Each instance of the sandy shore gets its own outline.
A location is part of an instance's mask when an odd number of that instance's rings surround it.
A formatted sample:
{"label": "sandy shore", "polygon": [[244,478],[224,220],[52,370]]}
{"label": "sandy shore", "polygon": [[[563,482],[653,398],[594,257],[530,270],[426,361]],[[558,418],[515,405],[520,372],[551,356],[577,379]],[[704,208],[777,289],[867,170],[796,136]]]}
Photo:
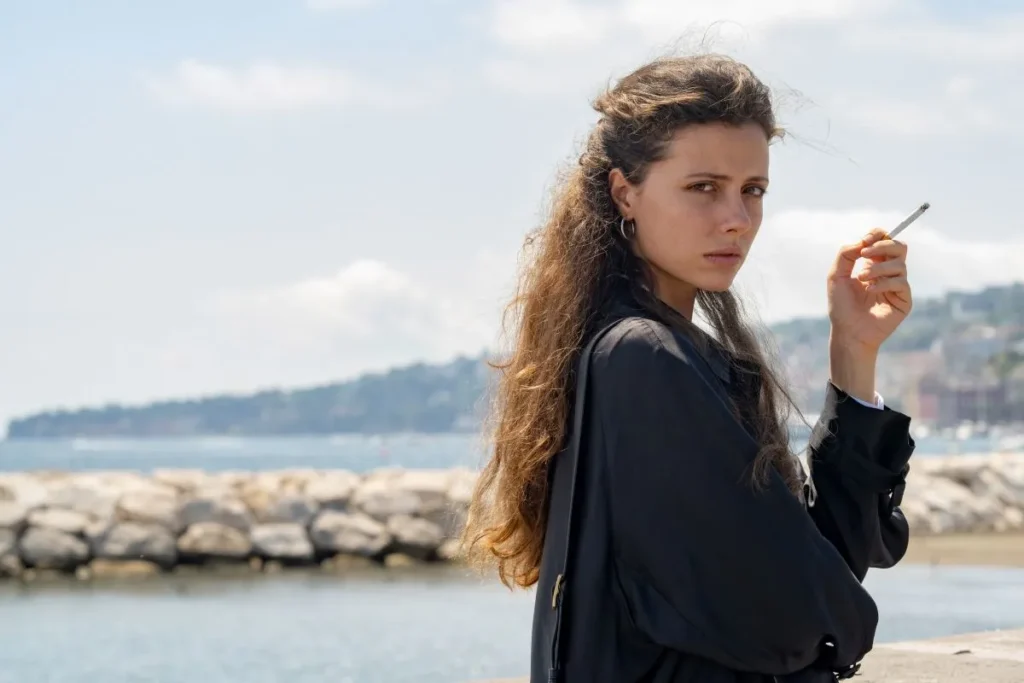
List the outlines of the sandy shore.
{"label": "sandy shore", "polygon": [[994,533],[990,532],[974,532],[930,536],[926,535],[913,536],[903,563],[912,564],[971,565],[981,565],[1011,567],[1024,567],[1024,533],[1020,532]]}

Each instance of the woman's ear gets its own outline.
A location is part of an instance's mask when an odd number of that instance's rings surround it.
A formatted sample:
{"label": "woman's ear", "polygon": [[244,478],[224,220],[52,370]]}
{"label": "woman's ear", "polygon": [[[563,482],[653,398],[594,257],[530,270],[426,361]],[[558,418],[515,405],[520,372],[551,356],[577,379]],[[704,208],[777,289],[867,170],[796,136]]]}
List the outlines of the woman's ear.
{"label": "woman's ear", "polygon": [[633,220],[633,204],[635,200],[635,193],[634,189],[620,169],[614,167],[609,174],[609,188],[610,194],[621,216],[629,220]]}

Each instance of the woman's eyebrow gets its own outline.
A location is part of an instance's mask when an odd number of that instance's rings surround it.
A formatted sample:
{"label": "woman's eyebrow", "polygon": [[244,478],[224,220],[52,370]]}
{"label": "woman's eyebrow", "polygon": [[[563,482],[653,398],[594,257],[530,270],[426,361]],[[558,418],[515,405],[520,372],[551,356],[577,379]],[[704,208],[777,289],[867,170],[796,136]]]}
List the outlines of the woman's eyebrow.
{"label": "woman's eyebrow", "polygon": [[[715,179],[716,180],[731,180],[732,177],[726,174],[707,172],[696,172],[688,175],[687,178],[694,178],[698,177]],[[768,183],[769,179],[764,176],[752,176],[747,180],[752,181],[758,181]]]}

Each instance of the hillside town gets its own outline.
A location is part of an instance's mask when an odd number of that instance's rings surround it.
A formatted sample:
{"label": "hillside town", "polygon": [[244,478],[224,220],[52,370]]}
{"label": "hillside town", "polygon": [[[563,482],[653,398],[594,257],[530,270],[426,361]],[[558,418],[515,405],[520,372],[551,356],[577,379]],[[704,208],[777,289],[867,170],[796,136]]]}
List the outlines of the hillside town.
{"label": "hillside town", "polygon": [[[976,294],[951,294],[941,299],[926,302],[908,321],[908,331],[883,349],[879,362],[877,387],[887,403],[912,415],[916,424],[922,428],[960,430],[961,434],[983,431],[992,426],[1024,431],[1024,287],[1018,284],[1010,287],[992,288]],[[818,403],[821,383],[827,379],[828,366],[821,323],[816,321],[813,333],[808,323],[803,334],[782,333],[782,360],[795,387],[798,401],[809,408]]]}

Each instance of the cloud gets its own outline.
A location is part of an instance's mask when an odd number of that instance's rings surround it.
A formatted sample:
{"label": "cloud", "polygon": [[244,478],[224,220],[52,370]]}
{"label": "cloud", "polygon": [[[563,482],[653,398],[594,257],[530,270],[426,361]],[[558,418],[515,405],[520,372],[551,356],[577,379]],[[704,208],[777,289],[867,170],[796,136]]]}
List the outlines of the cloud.
{"label": "cloud", "polygon": [[771,3],[760,0],[719,0],[713,3],[683,3],[673,0],[616,0],[600,3],[586,3],[579,0],[499,0],[491,6],[490,34],[502,45],[530,51],[569,51],[608,46],[610,41],[632,40],[638,37],[648,41],[672,39],[685,32],[703,31],[716,24],[720,33],[733,37],[751,30],[756,33],[787,24],[808,24],[839,21],[855,16],[869,15],[888,5],[887,0],[777,0]]}
{"label": "cloud", "polygon": [[980,85],[976,77],[956,74],[930,90],[938,90],[915,99],[907,97],[844,93],[835,97],[831,109],[847,120],[877,133],[915,138],[957,135],[972,133],[1006,132],[1017,135],[1016,115],[1007,116],[1012,110],[1021,108],[1022,102],[1008,101],[997,103],[989,90]]}
{"label": "cloud", "polygon": [[612,7],[587,4],[573,0],[499,0],[493,7],[491,19],[491,33],[502,44],[529,50],[553,49],[558,50],[571,50],[598,45],[612,29],[616,14]]}
{"label": "cloud", "polygon": [[1018,64],[1024,60],[1024,41],[1020,38],[1024,30],[1024,13],[990,17],[975,24],[915,23],[911,25],[878,25],[853,28],[841,37],[841,43],[847,47],[865,51],[921,56],[933,61],[950,62],[961,66],[969,64]]}
{"label": "cloud", "polygon": [[[825,279],[840,245],[857,240],[873,227],[895,226],[913,207],[901,212],[868,208],[844,210],[788,210],[767,218],[760,231],[750,259],[737,279],[738,291],[755,305],[754,309],[764,321],[770,322],[805,316],[826,315]],[[923,217],[902,236],[909,246],[908,259],[909,277],[917,300],[938,296],[951,289],[972,290],[1019,280],[1024,272],[1024,241],[986,243],[947,237]]]}
{"label": "cloud", "polygon": [[363,357],[386,356],[398,363],[412,348],[419,359],[443,359],[457,353],[478,353],[494,341],[498,314],[481,315],[479,295],[466,294],[457,299],[445,293],[432,290],[404,273],[379,261],[359,259],[335,273],[267,289],[221,292],[207,302],[206,311],[216,316],[234,332],[265,346],[272,355],[287,357],[297,354],[309,354],[335,357],[339,354]]}
{"label": "cloud", "polygon": [[168,77],[147,77],[145,86],[159,100],[172,105],[203,107],[232,112],[292,111],[316,108],[362,105],[393,107],[422,103],[429,92],[401,91],[361,81],[345,70],[320,65],[285,65],[270,61],[256,62],[246,66],[232,67],[208,63],[193,59],[181,61]]}

